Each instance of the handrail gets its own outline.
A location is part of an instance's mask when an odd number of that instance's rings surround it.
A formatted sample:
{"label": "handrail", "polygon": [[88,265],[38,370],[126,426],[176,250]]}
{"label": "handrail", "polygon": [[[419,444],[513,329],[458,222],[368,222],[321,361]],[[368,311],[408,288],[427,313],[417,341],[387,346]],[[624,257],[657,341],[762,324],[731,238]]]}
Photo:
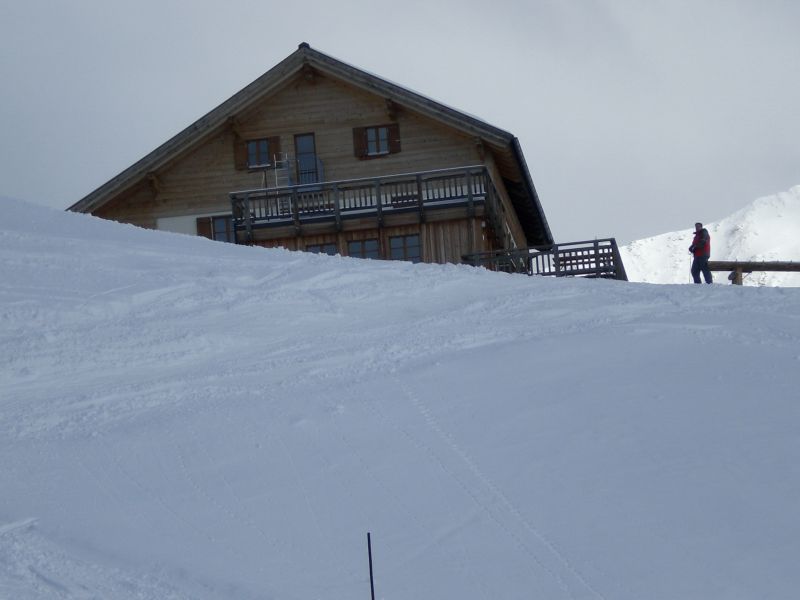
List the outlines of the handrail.
{"label": "handrail", "polygon": [[770,272],[800,272],[800,262],[788,261],[708,261],[708,266],[711,271],[730,271],[728,278],[734,285],[743,285],[743,273],[751,273],[755,271]]}
{"label": "handrail", "polygon": [[385,181],[397,178],[403,178],[421,175],[432,175],[473,171],[477,169],[486,170],[485,165],[478,164],[467,166],[437,169],[419,172],[410,172],[374,177],[369,177],[326,181],[308,184],[294,184],[289,186],[285,186],[269,188],[255,188],[230,192],[229,196],[267,192],[275,192],[289,190],[293,188],[317,188],[321,186],[327,186],[367,182],[372,182],[378,179]]}
{"label": "handrail", "polygon": [[615,238],[599,239],[529,247],[510,250],[500,250],[464,255],[461,260],[474,266],[481,266],[507,272],[560,277],[569,276],[581,276],[611,278],[627,281],[627,277]]}

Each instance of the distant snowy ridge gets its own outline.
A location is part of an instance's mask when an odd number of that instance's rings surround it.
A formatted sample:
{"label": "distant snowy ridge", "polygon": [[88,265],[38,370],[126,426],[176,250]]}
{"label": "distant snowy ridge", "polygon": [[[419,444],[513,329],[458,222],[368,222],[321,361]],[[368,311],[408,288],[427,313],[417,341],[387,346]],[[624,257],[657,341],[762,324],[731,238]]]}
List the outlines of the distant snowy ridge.
{"label": "distant snowy ridge", "polygon": [[[746,207],[719,221],[705,225],[712,237],[712,260],[767,261],[800,261],[800,184],[785,192],[759,198]],[[691,283],[690,269],[691,259],[687,249],[692,240],[693,228],[660,235],[635,241],[621,249],[627,275],[631,281],[662,284]],[[755,272],[745,276],[744,285],[761,286],[800,287],[800,273],[777,273]],[[714,276],[717,283],[728,284],[727,273],[716,272]]]}

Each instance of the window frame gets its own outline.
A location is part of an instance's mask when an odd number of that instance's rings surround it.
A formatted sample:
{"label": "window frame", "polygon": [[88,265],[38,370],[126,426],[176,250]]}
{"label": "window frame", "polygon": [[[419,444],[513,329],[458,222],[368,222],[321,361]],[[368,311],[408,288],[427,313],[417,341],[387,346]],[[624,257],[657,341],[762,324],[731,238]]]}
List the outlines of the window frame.
{"label": "window frame", "polygon": [[[348,240],[347,245],[348,256],[365,259],[370,259],[381,260],[381,255],[380,240],[377,238],[367,238],[369,239],[357,240]],[[375,242],[375,250],[368,250],[366,246],[368,242]],[[358,249],[354,253],[354,246],[358,245]]]}
{"label": "window frame", "polygon": [[[281,149],[281,140],[280,136],[266,136],[262,135],[246,138],[234,135],[234,165],[236,170],[243,171],[248,171],[263,170],[269,168],[274,168],[274,162],[276,155],[280,155]],[[264,151],[260,151],[257,146],[259,144],[267,145]],[[256,145],[253,152],[251,152],[251,145]],[[255,162],[251,163],[251,155],[253,155]]]}
{"label": "window frame", "polygon": [[[247,156],[246,164],[248,169],[266,168],[272,166],[270,147],[270,138],[256,138],[245,141]],[[251,156],[255,156],[257,162],[251,162]],[[263,157],[267,161],[260,161]],[[260,147],[263,145],[263,153]]]}
{"label": "window frame", "polygon": [[[365,160],[382,158],[401,152],[400,133],[398,123],[386,123],[353,128],[354,155],[361,160]],[[382,132],[385,132],[385,139],[382,139]]]}
{"label": "window frame", "polygon": [[[410,234],[392,236],[389,237],[389,255],[390,260],[397,260],[406,261],[414,263],[418,263],[422,262],[422,242],[420,233]],[[412,237],[417,239],[415,243],[409,243]],[[399,256],[395,255],[397,250],[399,250]],[[416,249],[416,254],[411,252]],[[399,246],[395,243],[399,241]]]}
{"label": "window frame", "polygon": [[[336,243],[334,242],[326,242],[328,243],[316,244],[307,244],[305,247],[305,251],[317,254],[326,254],[324,255],[334,256],[340,254]],[[332,249],[334,252],[328,252],[327,249]]]}
{"label": "window frame", "polygon": [[[196,218],[196,223],[197,235],[203,237],[216,241],[227,243],[235,243],[232,214],[224,215],[212,215]],[[223,222],[223,228],[218,227],[219,222]]]}

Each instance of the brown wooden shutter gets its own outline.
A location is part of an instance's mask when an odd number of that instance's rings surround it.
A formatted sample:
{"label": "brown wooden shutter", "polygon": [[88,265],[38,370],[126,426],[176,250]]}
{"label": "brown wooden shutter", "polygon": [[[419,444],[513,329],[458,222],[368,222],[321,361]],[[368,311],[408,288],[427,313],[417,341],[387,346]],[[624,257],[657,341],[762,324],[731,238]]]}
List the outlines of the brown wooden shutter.
{"label": "brown wooden shutter", "polygon": [[246,170],[248,167],[248,155],[247,142],[241,139],[238,135],[234,135],[234,154],[235,168],[238,170]]}
{"label": "brown wooden shutter", "polygon": [[276,155],[279,155],[281,151],[281,140],[280,136],[274,136],[268,138],[269,163],[274,163]]}
{"label": "brown wooden shutter", "polygon": [[399,153],[401,150],[399,127],[399,124],[395,123],[388,126],[389,150],[390,153]]}
{"label": "brown wooden shutter", "polygon": [[201,217],[197,219],[197,235],[200,236],[205,237],[209,239],[213,239],[212,223],[212,219],[209,217]]}
{"label": "brown wooden shutter", "polygon": [[354,153],[357,158],[362,159],[366,158],[367,156],[366,128],[362,127],[353,128],[353,135]]}

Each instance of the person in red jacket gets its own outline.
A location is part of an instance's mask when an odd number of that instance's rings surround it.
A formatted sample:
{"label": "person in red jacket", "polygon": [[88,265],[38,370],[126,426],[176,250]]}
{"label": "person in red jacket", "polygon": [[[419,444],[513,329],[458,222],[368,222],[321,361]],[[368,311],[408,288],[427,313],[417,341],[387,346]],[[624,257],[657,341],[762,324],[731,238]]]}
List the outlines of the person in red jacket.
{"label": "person in red jacket", "polygon": [[711,272],[708,266],[708,262],[710,257],[710,236],[708,231],[703,226],[701,222],[695,223],[695,231],[692,243],[688,250],[694,256],[691,268],[691,272],[694,283],[701,284],[700,273],[702,272],[706,283],[711,284],[713,280]]}

